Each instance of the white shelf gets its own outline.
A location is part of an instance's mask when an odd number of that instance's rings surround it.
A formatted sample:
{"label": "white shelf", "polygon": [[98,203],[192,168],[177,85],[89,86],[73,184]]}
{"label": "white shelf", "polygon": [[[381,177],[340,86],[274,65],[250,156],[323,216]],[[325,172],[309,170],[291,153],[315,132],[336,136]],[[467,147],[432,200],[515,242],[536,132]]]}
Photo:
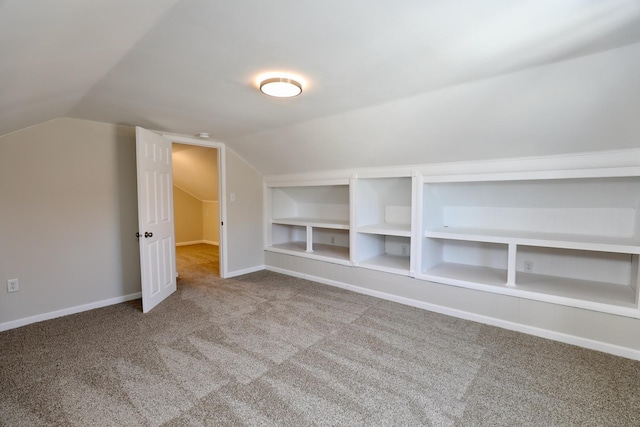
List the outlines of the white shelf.
{"label": "white shelf", "polygon": [[635,291],[629,286],[600,282],[582,280],[518,272],[516,286],[506,286],[506,270],[451,263],[442,263],[426,271],[420,275],[421,279],[458,286],[494,292],[519,297],[565,305],[636,317],[640,317],[640,312],[637,307]]}
{"label": "white shelf", "polygon": [[408,275],[410,271],[410,259],[406,256],[384,254],[364,260],[359,263],[359,267],[367,268],[397,274]]}
{"label": "white shelf", "polygon": [[349,248],[340,246],[323,244],[313,243],[313,254],[317,256],[324,257],[340,259],[347,261],[350,259]]}
{"label": "white shelf", "polygon": [[405,237],[411,237],[411,224],[397,224],[383,223],[381,224],[374,224],[360,227],[356,230],[360,233],[374,234],[379,235],[385,235]]}
{"label": "white shelf", "polygon": [[288,242],[288,243],[271,246],[266,248],[267,251],[279,253],[328,262],[344,265],[351,265],[349,257],[349,248],[331,245],[318,244],[314,244],[314,252],[306,252],[306,242]]}
{"label": "white shelf", "polygon": [[[419,272],[419,279],[520,298],[640,318],[638,303],[638,267],[640,256],[640,237],[637,231],[640,212],[640,177],[585,177],[509,179],[431,183],[426,180],[421,189],[416,179],[408,176],[359,178],[355,176],[337,185],[324,182],[317,185],[285,185],[268,189],[266,242],[278,243],[265,250],[330,263],[353,266],[406,276]],[[521,272],[526,267],[538,274]]]}
{"label": "white shelf", "polygon": [[284,251],[288,253],[290,252],[297,253],[306,253],[306,242],[302,241],[294,241],[292,242],[288,242],[271,246],[268,249],[276,251]]}
{"label": "white shelf", "polygon": [[290,225],[301,226],[310,226],[318,228],[339,229],[346,230],[350,229],[348,220],[325,219],[313,218],[296,218],[276,218],[272,219],[272,224]]}
{"label": "white shelf", "polygon": [[506,287],[507,277],[507,270],[501,269],[453,263],[441,263],[423,273],[425,279],[437,282],[455,285],[478,284]]}
{"label": "white shelf", "polygon": [[516,289],[538,293],[593,302],[630,308],[636,308],[636,296],[634,290],[629,286],[602,282],[579,280],[559,277],[518,272],[516,279]]}
{"label": "white shelf", "polygon": [[425,237],[434,238],[508,244],[512,243],[520,245],[557,248],[633,254],[640,254],[640,240],[631,238],[548,233],[541,233],[521,231],[499,230],[443,227],[425,231]]}

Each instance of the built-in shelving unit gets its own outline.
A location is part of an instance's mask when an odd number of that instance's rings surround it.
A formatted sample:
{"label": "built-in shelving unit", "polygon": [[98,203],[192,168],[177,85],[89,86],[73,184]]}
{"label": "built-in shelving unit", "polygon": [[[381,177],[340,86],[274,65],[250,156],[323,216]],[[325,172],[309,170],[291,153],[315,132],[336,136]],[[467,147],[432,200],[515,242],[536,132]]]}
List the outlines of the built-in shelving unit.
{"label": "built-in shelving unit", "polygon": [[421,271],[418,277],[426,280],[585,308],[638,317],[638,259],[640,252],[639,220],[640,192],[640,176],[557,179],[529,179],[523,174],[519,179],[457,182],[424,182],[422,190],[422,224]]}
{"label": "built-in shelving unit", "polygon": [[355,205],[356,239],[355,264],[360,267],[368,268],[398,274],[411,275],[412,201],[413,200],[412,177],[407,176],[401,177],[389,177],[361,178],[357,180],[356,201]]}
{"label": "built-in shelving unit", "polygon": [[343,264],[350,265],[350,192],[348,180],[328,184],[318,183],[314,185],[276,185],[267,187],[268,210],[270,214],[267,237],[268,243],[266,250]]}
{"label": "built-in shelving unit", "polygon": [[640,198],[640,169],[609,170],[463,175],[422,175],[414,171],[378,176],[353,176],[329,181],[291,181],[267,184],[267,241],[266,250],[417,278],[422,280],[639,318]]}

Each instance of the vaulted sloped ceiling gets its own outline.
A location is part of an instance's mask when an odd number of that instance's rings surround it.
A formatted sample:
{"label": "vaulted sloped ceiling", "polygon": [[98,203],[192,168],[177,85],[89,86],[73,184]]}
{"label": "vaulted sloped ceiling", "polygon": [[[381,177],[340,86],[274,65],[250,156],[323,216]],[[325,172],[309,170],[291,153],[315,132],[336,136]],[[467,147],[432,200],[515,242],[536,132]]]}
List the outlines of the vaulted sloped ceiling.
{"label": "vaulted sloped ceiling", "polygon": [[[640,126],[630,112],[640,108],[640,0],[479,0],[379,0],[327,1],[199,0],[8,0],[0,2],[0,135],[51,119],[65,116],[192,135],[203,131],[234,149],[263,173],[281,173],[314,170],[550,154],[636,147]],[[262,72],[279,70],[299,73],[308,81],[303,94],[295,99],[271,99],[259,93],[254,79]]]}

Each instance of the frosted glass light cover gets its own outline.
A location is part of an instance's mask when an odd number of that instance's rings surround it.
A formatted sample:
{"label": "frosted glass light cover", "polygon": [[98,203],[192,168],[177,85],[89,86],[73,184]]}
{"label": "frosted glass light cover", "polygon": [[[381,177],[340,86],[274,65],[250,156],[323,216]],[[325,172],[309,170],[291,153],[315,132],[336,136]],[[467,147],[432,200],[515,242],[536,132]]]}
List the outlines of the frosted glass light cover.
{"label": "frosted glass light cover", "polygon": [[294,97],[298,95],[302,92],[302,87],[300,83],[292,79],[280,77],[272,78],[264,80],[260,83],[260,89],[264,94],[275,97]]}

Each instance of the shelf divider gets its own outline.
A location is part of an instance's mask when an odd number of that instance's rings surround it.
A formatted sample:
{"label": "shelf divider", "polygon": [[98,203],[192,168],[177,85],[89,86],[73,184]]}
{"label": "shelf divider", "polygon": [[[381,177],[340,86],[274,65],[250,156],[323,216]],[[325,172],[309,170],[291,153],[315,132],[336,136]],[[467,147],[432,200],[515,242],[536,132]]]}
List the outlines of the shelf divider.
{"label": "shelf divider", "polygon": [[364,226],[358,227],[357,231],[360,233],[383,235],[397,236],[404,237],[411,237],[411,224],[400,224],[382,223],[380,224],[372,224]]}
{"label": "shelf divider", "polygon": [[516,263],[517,245],[513,243],[509,243],[508,246],[507,271],[507,281],[506,286],[512,287],[516,287]]}

